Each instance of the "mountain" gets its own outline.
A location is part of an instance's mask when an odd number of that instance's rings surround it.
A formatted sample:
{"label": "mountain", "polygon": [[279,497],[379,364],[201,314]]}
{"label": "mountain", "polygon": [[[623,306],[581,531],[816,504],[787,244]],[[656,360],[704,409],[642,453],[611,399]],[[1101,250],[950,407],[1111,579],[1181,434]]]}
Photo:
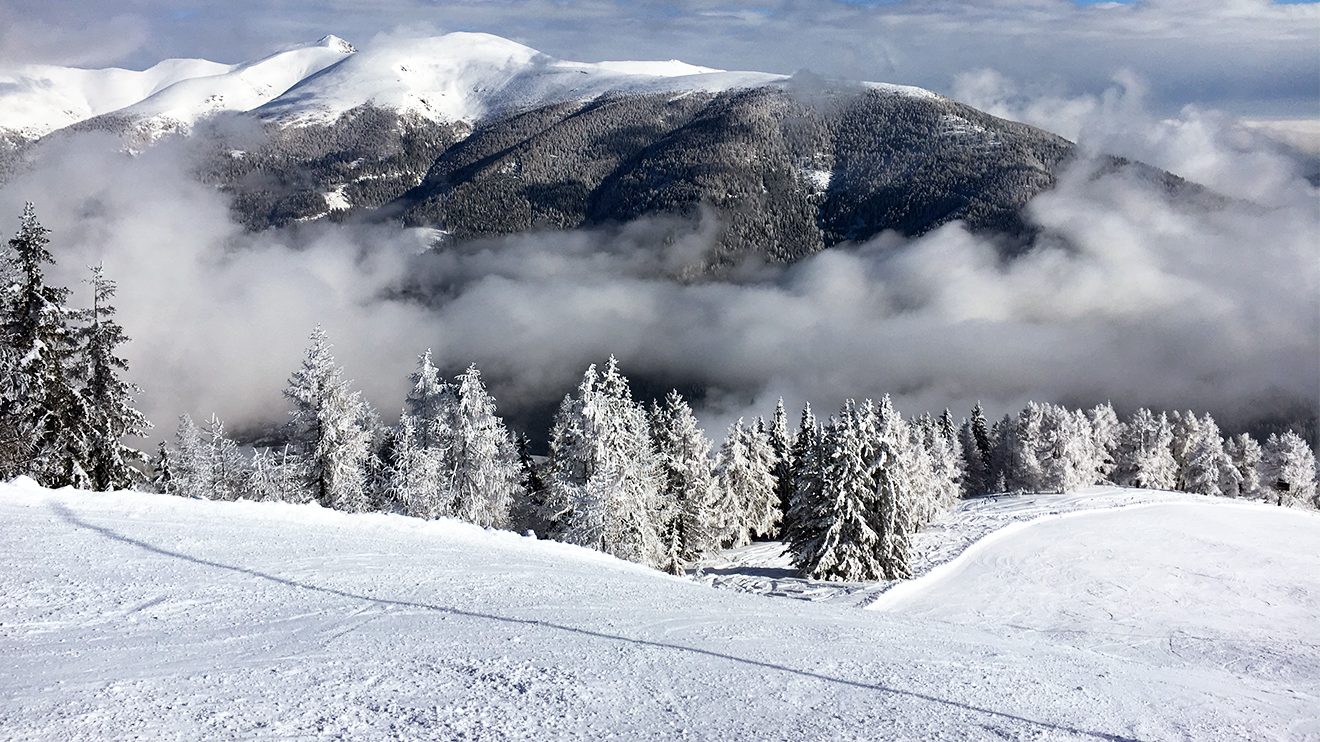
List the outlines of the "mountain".
{"label": "mountain", "polygon": [[170,129],[187,126],[208,115],[224,111],[248,111],[271,100],[305,78],[341,60],[355,49],[338,37],[326,36],[316,43],[288,48],[255,62],[231,65],[196,59],[168,59],[142,72],[118,69],[91,70],[43,65],[25,65],[0,71],[0,130],[30,139],[101,116],[116,115],[148,128]]}
{"label": "mountain", "polygon": [[[7,129],[11,154],[37,135],[64,128],[112,130],[141,146],[170,131],[183,131],[207,151],[200,176],[232,195],[235,214],[248,228],[262,229],[324,218],[386,220],[433,227],[454,240],[545,229],[592,227],[656,216],[692,217],[712,209],[723,225],[712,268],[752,253],[776,261],[792,261],[843,241],[864,240],[888,229],[913,236],[958,219],[974,230],[1003,234],[1009,250],[1031,236],[1021,211],[1030,198],[1049,188],[1076,151],[1072,143],[1045,131],[997,118],[920,88],[751,72],[729,72],[672,61],[584,63],[560,60],[498,36],[455,32],[432,38],[386,40],[360,51],[337,37],[279,52],[256,62],[229,66],[193,60],[173,60],[144,71],[32,69],[0,74],[0,139]],[[1145,168],[1146,174],[1182,187],[1172,176]]]}

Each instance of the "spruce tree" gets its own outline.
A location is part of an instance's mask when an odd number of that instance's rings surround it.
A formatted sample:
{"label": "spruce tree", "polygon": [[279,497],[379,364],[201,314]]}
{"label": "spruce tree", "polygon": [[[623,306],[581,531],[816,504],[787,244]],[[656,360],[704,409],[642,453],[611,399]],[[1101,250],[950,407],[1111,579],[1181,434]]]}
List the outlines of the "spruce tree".
{"label": "spruce tree", "polygon": [[802,411],[799,424],[790,454],[790,475],[793,491],[788,508],[784,513],[783,538],[788,550],[794,553],[802,552],[806,543],[819,536],[811,527],[817,522],[815,513],[822,507],[821,502],[823,495],[821,433],[810,405],[806,402]]}
{"label": "spruce tree", "polygon": [[774,456],[769,441],[753,427],[748,428],[740,418],[731,427],[720,451],[715,469],[716,510],[723,515],[721,530],[724,544],[735,547],[744,546],[757,537],[764,538],[773,534],[782,517],[779,507],[774,476]]}
{"label": "spruce tree", "polygon": [[92,306],[86,314],[86,325],[82,330],[82,351],[86,385],[83,393],[90,418],[87,452],[92,487],[99,491],[128,488],[141,479],[141,472],[132,465],[144,461],[143,454],[125,442],[126,438],[144,436],[151,427],[142,413],[136,409],[134,397],[140,390],[120,377],[128,368],[127,362],[117,354],[117,348],[129,340],[115,318],[115,307],[110,303],[116,292],[116,283],[104,277],[101,265],[91,267]]}
{"label": "spruce tree", "polygon": [[[46,283],[45,268],[55,262],[47,247],[50,233],[37,219],[31,202],[24,207],[18,231],[8,243],[12,284],[8,286],[0,328],[12,365],[3,376],[8,387],[0,391],[0,418],[7,420],[7,436],[27,436],[27,441],[10,442],[31,452],[23,472],[49,487],[88,487],[91,483],[90,467],[91,413],[80,389],[77,336],[70,324],[71,313],[65,304],[69,294],[66,288],[52,286]],[[0,457],[12,462],[16,455],[12,449]]]}
{"label": "spruce tree", "polygon": [[366,467],[371,435],[363,426],[366,411],[358,393],[352,391],[330,352],[330,345],[323,330],[318,325],[312,332],[308,349],[300,368],[291,375],[285,395],[293,404],[287,429],[292,449],[305,478],[304,486],[315,500],[326,507],[353,512],[362,511],[367,507]]}
{"label": "spruce tree", "polygon": [[659,537],[661,475],[644,408],[634,401],[627,380],[619,370],[616,359],[611,357],[604,372],[598,375],[594,365],[587,369],[575,395],[567,396],[556,413],[551,435],[548,494],[555,538],[599,550],[627,560],[658,567],[664,557]]}
{"label": "spruce tree", "polygon": [[660,533],[664,555],[661,568],[673,574],[682,574],[685,565],[717,546],[719,538],[717,513],[713,509],[714,481],[710,456],[710,443],[698,425],[690,407],[677,391],[671,391],[661,404],[654,405],[651,414],[651,428],[662,474],[661,497],[665,504],[661,511],[664,515]]}
{"label": "spruce tree", "polygon": [[495,402],[486,389],[476,366],[472,364],[457,380],[451,409],[446,416],[447,423],[439,445],[454,517],[488,528],[508,528],[510,520],[510,510],[514,501],[522,497],[517,456],[512,437],[501,419],[495,415]]}
{"label": "spruce tree", "polygon": [[990,492],[989,474],[986,464],[986,459],[982,457],[976,441],[973,422],[968,419],[963,421],[958,434],[963,464],[962,491],[963,497],[972,497]]}
{"label": "spruce tree", "polygon": [[793,440],[789,432],[784,402],[781,396],[777,402],[775,411],[767,432],[769,443],[773,453],[775,465],[772,472],[775,479],[780,513],[786,513],[790,505],[793,489],[791,469]]}
{"label": "spruce tree", "polygon": [[[882,549],[882,533],[876,529],[884,520],[877,516],[874,470],[876,439],[873,422],[865,418],[851,399],[821,435],[820,488],[818,492],[799,493],[795,508],[801,510],[799,529],[794,532],[793,564],[805,578],[822,580],[865,581],[885,577]],[[887,514],[892,518],[898,516],[895,508]]]}

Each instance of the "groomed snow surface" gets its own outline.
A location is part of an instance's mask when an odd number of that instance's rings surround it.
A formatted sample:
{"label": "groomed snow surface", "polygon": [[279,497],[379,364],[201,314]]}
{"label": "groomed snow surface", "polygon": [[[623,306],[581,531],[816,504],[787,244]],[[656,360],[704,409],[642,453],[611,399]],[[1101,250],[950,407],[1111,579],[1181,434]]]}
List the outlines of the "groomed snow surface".
{"label": "groomed snow surface", "polygon": [[[1253,504],[1145,492],[1136,505],[1125,491],[1093,490],[1069,499],[1096,506],[1032,520],[961,516],[943,522],[944,542],[966,546],[961,525],[999,523],[957,558],[927,570],[926,576],[872,598],[869,611],[848,603],[786,600],[711,588],[583,550],[451,522],[337,513],[311,506],[193,501],[159,495],[50,492],[24,481],[0,487],[0,735],[13,739],[183,738],[750,739],[1320,739],[1320,515]],[[1037,498],[987,500],[980,507],[1001,512],[1048,512]]]}

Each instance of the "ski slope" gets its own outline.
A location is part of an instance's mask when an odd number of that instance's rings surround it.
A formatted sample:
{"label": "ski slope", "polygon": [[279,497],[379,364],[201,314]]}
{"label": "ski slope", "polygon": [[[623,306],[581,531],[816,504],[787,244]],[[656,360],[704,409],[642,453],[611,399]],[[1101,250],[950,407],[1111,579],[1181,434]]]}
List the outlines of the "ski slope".
{"label": "ski slope", "polygon": [[0,729],[11,739],[197,738],[629,739],[1303,739],[1320,737],[1320,648],[1313,636],[1320,614],[1320,515],[1208,500],[1101,509],[1009,526],[906,588],[880,597],[871,610],[717,590],[579,549],[451,522],[329,512],[314,506],[191,501],[159,495],[51,492],[23,481],[0,489]]}

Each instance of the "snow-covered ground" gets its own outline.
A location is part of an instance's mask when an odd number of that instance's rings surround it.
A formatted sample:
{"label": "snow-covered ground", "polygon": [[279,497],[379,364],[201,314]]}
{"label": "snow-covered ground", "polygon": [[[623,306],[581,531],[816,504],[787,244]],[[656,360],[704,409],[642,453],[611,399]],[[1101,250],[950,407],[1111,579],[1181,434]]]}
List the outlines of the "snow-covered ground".
{"label": "snow-covered ground", "polygon": [[[1099,491],[1054,501],[1073,513],[987,530],[996,534],[861,611],[853,605],[763,598],[670,577],[584,550],[450,522],[329,512],[313,506],[192,501],[156,495],[50,492],[24,483],[0,486],[0,735],[17,739],[187,738],[300,738],[1003,739],[1320,739],[1320,518],[1315,513],[1168,495],[1158,504],[1115,508],[1127,494]],[[1009,524],[1028,507],[1019,499],[945,522],[951,542],[960,522]]]}
{"label": "snow-covered ground", "polygon": [[[996,495],[960,501],[955,508],[913,537],[910,549],[913,577],[921,577],[956,558],[977,541],[1008,526],[1071,513],[1155,503],[1185,502],[1216,503],[1224,502],[1184,493],[1096,486],[1065,494]],[[900,582],[846,583],[813,581],[798,577],[781,542],[759,542],[741,548],[724,551],[702,560],[688,572],[693,578],[715,587],[770,596],[845,603],[865,608]]]}

